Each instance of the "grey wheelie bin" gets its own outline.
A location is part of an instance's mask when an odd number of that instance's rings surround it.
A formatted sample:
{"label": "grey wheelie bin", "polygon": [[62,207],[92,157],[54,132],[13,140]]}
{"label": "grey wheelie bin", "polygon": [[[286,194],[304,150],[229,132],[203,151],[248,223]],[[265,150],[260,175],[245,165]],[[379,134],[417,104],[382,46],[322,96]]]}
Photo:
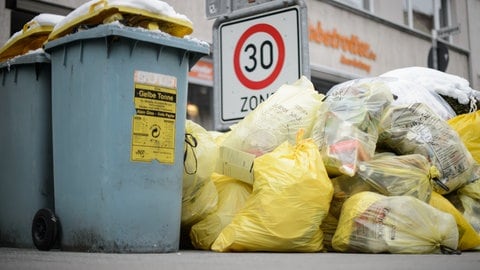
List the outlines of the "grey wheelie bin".
{"label": "grey wheelie bin", "polygon": [[189,69],[203,56],[209,54],[209,44],[189,38],[178,38],[158,32],[112,24],[105,24],[48,42],[44,49],[51,54],[52,68],[52,124],[55,195],[55,212],[61,228],[60,245],[61,250],[134,253],[149,252],[176,252],[179,247],[184,143],[187,99],[187,77]]}
{"label": "grey wheelie bin", "polygon": [[[50,209],[54,209],[53,170],[51,127],[51,69],[50,56],[46,53],[39,50],[0,63],[0,147],[1,151],[0,160],[0,246],[31,248],[38,244],[40,249],[48,249],[54,244],[56,228],[51,226],[57,224]],[[32,229],[32,222],[38,211],[36,227]],[[32,240],[32,231],[36,234]]]}

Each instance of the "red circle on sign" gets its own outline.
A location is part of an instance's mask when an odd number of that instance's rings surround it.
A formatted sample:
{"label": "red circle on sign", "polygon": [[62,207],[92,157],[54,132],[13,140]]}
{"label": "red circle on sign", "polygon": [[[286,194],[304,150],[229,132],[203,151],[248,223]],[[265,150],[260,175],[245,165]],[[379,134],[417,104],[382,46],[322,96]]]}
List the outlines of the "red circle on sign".
{"label": "red circle on sign", "polygon": [[[279,74],[283,66],[285,58],[285,48],[283,40],[280,33],[271,25],[262,23],[263,24],[257,24],[252,26],[245,31],[240,38],[236,46],[234,53],[234,58],[233,60],[235,73],[240,82],[245,86],[253,90],[258,90],[266,87],[275,81]],[[272,73],[268,77],[264,79],[259,81],[255,81],[251,80],[244,75],[241,69],[240,64],[240,53],[244,43],[249,37],[258,32],[264,32],[272,36],[274,40],[278,47],[278,61]]]}

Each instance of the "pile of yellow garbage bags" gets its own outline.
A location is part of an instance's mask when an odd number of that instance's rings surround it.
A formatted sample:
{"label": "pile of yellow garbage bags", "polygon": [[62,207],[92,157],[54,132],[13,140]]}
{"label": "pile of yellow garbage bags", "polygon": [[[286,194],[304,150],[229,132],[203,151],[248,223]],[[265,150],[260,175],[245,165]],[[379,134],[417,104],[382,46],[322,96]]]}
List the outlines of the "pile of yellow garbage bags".
{"label": "pile of yellow garbage bags", "polygon": [[[351,81],[334,87],[324,95],[317,92],[307,77],[301,77],[297,82],[283,85],[268,99],[226,132],[210,132],[187,119],[185,146],[184,198],[181,216],[196,217],[194,221],[183,221],[182,226],[194,248],[222,252],[234,251],[404,253],[414,254],[435,253],[456,254],[465,250],[480,249],[480,185],[478,111],[445,119],[426,102],[402,100],[402,104],[395,104],[391,88],[396,79],[378,77]],[[198,171],[198,180],[192,182],[190,172]],[[197,145],[193,148],[189,136],[195,137]],[[209,173],[200,175],[200,170],[207,168]],[[213,148],[208,152],[202,147],[207,146]],[[208,165],[202,163],[202,159],[208,160]]]}

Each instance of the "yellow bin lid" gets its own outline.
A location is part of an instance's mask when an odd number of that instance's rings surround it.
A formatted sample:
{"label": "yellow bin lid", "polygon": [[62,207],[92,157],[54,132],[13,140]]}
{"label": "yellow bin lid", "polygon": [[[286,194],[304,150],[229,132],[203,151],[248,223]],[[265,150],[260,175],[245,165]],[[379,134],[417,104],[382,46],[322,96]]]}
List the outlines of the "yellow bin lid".
{"label": "yellow bin lid", "polygon": [[[152,30],[157,29],[177,37],[183,37],[193,32],[193,25],[191,21],[182,15],[177,14],[166,4],[162,1],[142,0],[132,1],[110,0],[94,0],[84,4],[67,15],[64,20],[57,25],[49,35],[48,40],[50,41],[69,34],[73,32],[80,25],[93,26],[121,19],[127,23],[127,26],[135,26],[144,27]],[[141,6],[142,2],[146,5],[150,5],[161,4],[163,9],[169,8],[165,14],[160,12],[153,12]]]}
{"label": "yellow bin lid", "polygon": [[27,52],[42,48],[52,30],[57,22],[64,18],[63,16],[43,13],[35,17],[24,25],[22,30],[15,33],[0,49],[0,63],[16,56],[26,54]]}

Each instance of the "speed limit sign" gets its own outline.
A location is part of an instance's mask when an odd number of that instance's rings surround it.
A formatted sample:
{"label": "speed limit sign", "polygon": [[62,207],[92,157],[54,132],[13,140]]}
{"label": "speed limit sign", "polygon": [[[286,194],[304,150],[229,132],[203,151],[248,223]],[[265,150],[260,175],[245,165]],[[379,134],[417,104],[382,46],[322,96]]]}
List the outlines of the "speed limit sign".
{"label": "speed limit sign", "polygon": [[295,82],[302,74],[302,64],[303,60],[302,39],[300,27],[300,10],[297,5],[285,8],[278,9],[263,13],[222,22],[218,26],[218,35],[219,45],[217,59],[218,68],[217,68],[220,92],[221,119],[223,123],[237,121],[243,118],[276,91],[282,84]]}
{"label": "speed limit sign", "polygon": [[[275,81],[283,67],[285,59],[285,45],[282,36],[276,28],[270,24],[262,23],[258,23],[248,28],[242,35],[235,46],[233,58],[233,66],[237,79],[246,87],[253,90],[259,90],[269,86]],[[257,80],[249,77],[254,77],[257,73],[261,79]],[[255,39],[255,34],[257,38]]]}

